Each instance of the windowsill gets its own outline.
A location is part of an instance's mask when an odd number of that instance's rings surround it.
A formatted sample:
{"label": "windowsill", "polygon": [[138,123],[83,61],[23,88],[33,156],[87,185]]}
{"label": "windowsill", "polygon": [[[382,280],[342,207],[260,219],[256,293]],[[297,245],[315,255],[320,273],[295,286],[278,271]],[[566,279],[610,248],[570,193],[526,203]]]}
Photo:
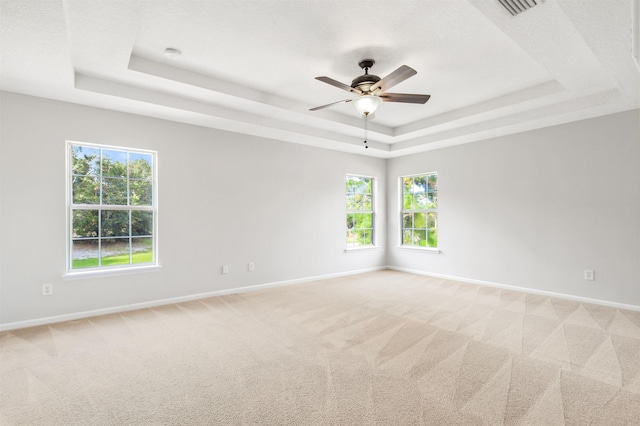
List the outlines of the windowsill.
{"label": "windowsill", "polygon": [[344,252],[356,251],[369,250],[373,249],[377,249],[381,248],[380,246],[372,245],[368,246],[363,246],[349,247],[345,248]]}
{"label": "windowsill", "polygon": [[396,248],[407,250],[413,250],[425,252],[433,254],[439,254],[441,253],[440,249],[436,248],[424,247],[408,246],[398,245],[400,246],[396,246]]}
{"label": "windowsill", "polygon": [[62,280],[66,281],[71,280],[75,280],[97,278],[112,276],[126,275],[133,274],[151,272],[157,271],[161,269],[161,265],[150,265],[148,266],[144,266],[124,268],[119,268],[98,270],[82,271],[69,272],[63,275],[62,276]]}

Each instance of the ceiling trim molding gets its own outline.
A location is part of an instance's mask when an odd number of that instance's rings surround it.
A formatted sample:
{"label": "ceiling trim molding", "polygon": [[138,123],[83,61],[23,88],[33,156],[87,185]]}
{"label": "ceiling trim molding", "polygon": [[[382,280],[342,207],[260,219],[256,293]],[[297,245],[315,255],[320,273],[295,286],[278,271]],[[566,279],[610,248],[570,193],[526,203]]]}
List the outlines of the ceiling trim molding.
{"label": "ceiling trim molding", "polygon": [[449,125],[457,122],[484,114],[514,107],[515,105],[546,97],[564,92],[564,88],[557,80],[548,80],[548,81],[520,90],[516,91],[462,108],[413,122],[406,125],[397,127],[395,132],[395,136],[401,136],[420,133],[444,124]]}
{"label": "ceiling trim molding", "polygon": [[499,135],[519,133],[526,130],[519,130],[518,127],[524,123],[533,123],[549,117],[556,117],[556,124],[573,121],[572,115],[575,111],[576,106],[580,106],[582,110],[599,107],[617,100],[620,96],[620,91],[613,89],[562,102],[549,106],[545,106],[516,113],[498,118],[448,130],[394,145],[391,148],[392,152],[405,150],[410,148],[421,147],[428,151],[430,146],[436,143],[438,148],[459,144],[459,138],[464,138],[464,143],[472,142]]}
{"label": "ceiling trim molding", "polygon": [[[256,103],[260,105],[284,110],[289,114],[293,111],[315,119],[322,118],[329,119],[336,123],[359,129],[362,127],[362,120],[329,111],[322,115],[308,111],[308,105],[304,103],[245,86],[241,86],[233,83],[197,72],[148,59],[132,53],[128,68],[129,70],[138,72],[179,83],[204,89],[217,94],[227,95],[218,100],[222,102],[231,102],[235,103],[242,100]],[[394,130],[388,127],[373,122],[369,123],[369,131],[388,136],[393,136]]]}
{"label": "ceiling trim molding", "polygon": [[[213,127],[229,131],[308,145],[345,151],[361,153],[363,146],[363,138],[351,137],[321,129],[313,129],[303,125],[292,123],[287,123],[259,115],[235,110],[167,93],[147,89],[76,72],[75,77],[75,89],[87,91],[131,100],[160,107],[169,108],[177,112],[186,111],[201,114],[200,120],[183,120],[179,114],[166,113],[161,118],[209,127]],[[390,145],[370,140],[368,144],[371,150],[380,152],[377,156],[383,157],[385,152],[390,152]]]}

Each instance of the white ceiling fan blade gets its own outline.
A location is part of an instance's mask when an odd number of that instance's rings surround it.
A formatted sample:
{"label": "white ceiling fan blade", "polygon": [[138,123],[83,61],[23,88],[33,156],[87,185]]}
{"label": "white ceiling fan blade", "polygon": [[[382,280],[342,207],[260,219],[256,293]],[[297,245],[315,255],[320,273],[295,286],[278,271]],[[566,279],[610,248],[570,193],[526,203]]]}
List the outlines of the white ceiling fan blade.
{"label": "white ceiling fan blade", "polygon": [[347,99],[338,101],[328,104],[324,105],[309,109],[309,111],[315,111],[326,108],[339,103],[346,102],[350,102],[353,100],[351,99]]}
{"label": "white ceiling fan blade", "polygon": [[373,85],[370,89],[371,93],[372,92],[379,88],[384,92],[392,87],[414,75],[418,72],[404,64],[397,69]]}

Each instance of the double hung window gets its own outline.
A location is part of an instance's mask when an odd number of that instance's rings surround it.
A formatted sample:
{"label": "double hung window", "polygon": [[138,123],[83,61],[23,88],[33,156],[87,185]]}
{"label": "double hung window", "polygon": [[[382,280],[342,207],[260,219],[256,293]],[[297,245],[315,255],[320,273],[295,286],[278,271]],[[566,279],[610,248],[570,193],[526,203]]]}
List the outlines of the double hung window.
{"label": "double hung window", "polygon": [[156,153],[151,151],[69,142],[68,147],[68,271],[115,268],[157,264],[157,240]]}
{"label": "double hung window", "polygon": [[402,208],[401,212],[402,218],[402,230],[401,241],[403,246],[408,246],[438,248],[438,221],[437,172],[424,174],[411,176],[401,177],[402,197]]}
{"label": "double hung window", "polygon": [[372,246],[374,243],[374,182],[373,178],[353,175],[346,175],[346,239],[347,247]]}

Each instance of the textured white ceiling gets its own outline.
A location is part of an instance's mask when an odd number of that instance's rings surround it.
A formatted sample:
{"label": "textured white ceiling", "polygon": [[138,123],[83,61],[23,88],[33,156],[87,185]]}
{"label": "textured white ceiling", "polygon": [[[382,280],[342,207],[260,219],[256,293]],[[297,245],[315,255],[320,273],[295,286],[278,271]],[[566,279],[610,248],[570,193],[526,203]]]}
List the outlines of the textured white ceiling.
{"label": "textured white ceiling", "polygon": [[[513,18],[496,0],[246,0],[2,0],[0,12],[0,89],[277,139],[386,158],[638,108],[640,71],[637,62],[637,0],[536,0],[541,4]],[[424,105],[383,103],[369,124],[370,150],[363,149],[363,122],[349,102],[311,113],[309,108],[352,97],[347,92],[313,79],[325,75],[347,84],[362,73],[357,64],[368,57],[377,61],[370,73],[383,77],[404,63],[419,73],[394,87],[391,92],[431,94],[431,99]],[[181,58],[172,61],[162,54],[167,46],[182,50]]]}

